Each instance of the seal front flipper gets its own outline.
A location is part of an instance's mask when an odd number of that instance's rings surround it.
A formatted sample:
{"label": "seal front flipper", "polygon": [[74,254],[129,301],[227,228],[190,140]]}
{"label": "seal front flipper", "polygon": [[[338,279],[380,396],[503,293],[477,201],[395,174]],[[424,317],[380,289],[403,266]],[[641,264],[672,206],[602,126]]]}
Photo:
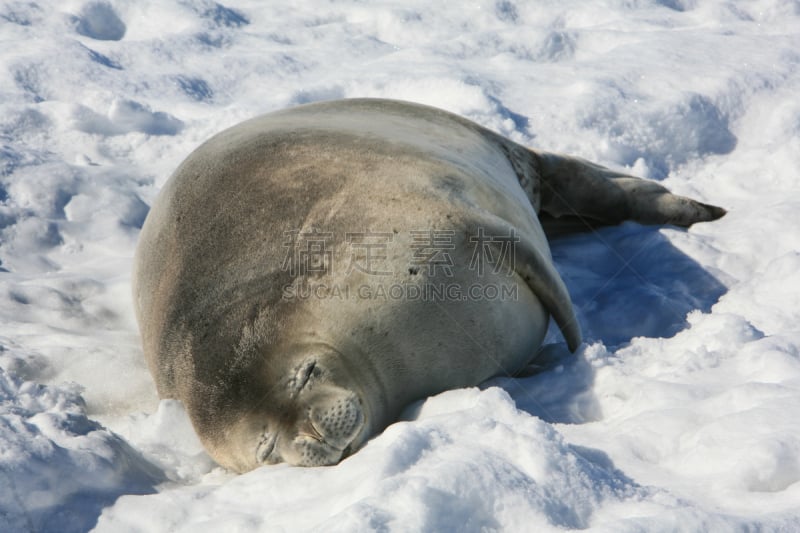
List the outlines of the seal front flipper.
{"label": "seal front flipper", "polygon": [[670,193],[667,189],[655,182],[623,174],[581,159],[552,153],[532,151],[541,183],[541,207],[540,218],[546,233],[551,236],[582,231],[605,225],[614,225],[630,220],[645,224],[669,224],[686,227],[698,222],[712,221],[721,217],[726,213],[724,209]]}
{"label": "seal front flipper", "polygon": [[[535,242],[504,221],[495,217],[477,219],[470,225],[468,231],[471,238],[477,235],[512,235],[514,239],[510,244],[514,253],[508,254],[501,249],[496,251],[498,256],[511,263],[508,265],[528,286],[552,316],[559,327],[570,351],[574,352],[582,342],[581,330],[568,292],[560,276],[553,266],[549,254],[549,249],[543,239],[544,246],[537,247]],[[496,247],[501,247],[505,245],[494,238],[490,244]]]}

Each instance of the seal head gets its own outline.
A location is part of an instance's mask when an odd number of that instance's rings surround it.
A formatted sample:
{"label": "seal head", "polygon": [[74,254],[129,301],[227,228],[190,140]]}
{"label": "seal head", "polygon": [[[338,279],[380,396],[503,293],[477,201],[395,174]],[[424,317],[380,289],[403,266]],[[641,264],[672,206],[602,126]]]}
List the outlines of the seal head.
{"label": "seal head", "polygon": [[363,396],[336,383],[336,375],[327,364],[324,352],[318,352],[314,355],[302,359],[299,364],[293,366],[286,380],[286,389],[272,396],[276,403],[265,418],[265,426],[255,450],[257,463],[271,463],[286,462],[297,465],[312,466],[335,464],[362,444],[366,436],[367,425]]}

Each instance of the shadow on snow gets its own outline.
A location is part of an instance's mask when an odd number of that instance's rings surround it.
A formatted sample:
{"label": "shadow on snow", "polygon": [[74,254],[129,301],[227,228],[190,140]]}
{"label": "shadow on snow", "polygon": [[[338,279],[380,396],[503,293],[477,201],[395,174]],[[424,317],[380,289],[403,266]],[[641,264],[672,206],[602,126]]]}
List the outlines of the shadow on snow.
{"label": "shadow on snow", "polygon": [[[554,240],[551,244],[554,261],[568,288],[581,325],[585,343],[602,342],[611,351],[628,343],[635,337],[672,337],[687,327],[686,315],[693,310],[708,312],[726,291],[725,286],[704,268],[673,245],[658,227],[627,223],[620,226]],[[496,378],[487,384],[502,386],[514,399],[518,408],[551,423],[579,424],[603,418],[593,391],[595,372],[586,358],[573,356],[568,353],[558,330],[552,323],[547,339],[556,344],[546,344],[537,356],[526,378]]]}

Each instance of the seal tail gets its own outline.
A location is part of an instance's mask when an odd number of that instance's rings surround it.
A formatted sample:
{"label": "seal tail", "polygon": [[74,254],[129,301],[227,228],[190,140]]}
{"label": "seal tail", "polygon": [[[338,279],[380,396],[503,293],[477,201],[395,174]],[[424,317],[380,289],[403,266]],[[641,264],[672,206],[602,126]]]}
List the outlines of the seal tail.
{"label": "seal tail", "polygon": [[656,182],[623,174],[584,160],[552,153],[532,151],[541,183],[541,206],[540,219],[548,237],[591,229],[595,227],[618,224],[630,220],[648,225],[665,224],[688,227],[695,223],[715,220],[727,214],[725,209],[673,194]]}

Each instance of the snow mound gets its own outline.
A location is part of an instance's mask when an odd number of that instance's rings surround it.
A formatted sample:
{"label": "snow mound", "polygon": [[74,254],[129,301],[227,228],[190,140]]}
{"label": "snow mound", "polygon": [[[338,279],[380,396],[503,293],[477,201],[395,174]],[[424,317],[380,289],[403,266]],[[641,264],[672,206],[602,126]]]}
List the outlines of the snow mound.
{"label": "snow mound", "polygon": [[104,2],[91,2],[84,5],[81,9],[79,14],[73,18],[75,29],[79,34],[97,40],[116,41],[120,40],[125,36],[126,26],[112,6],[108,3]]}
{"label": "snow mound", "polygon": [[[499,388],[483,390],[471,389],[447,392],[408,410],[417,421],[396,423],[359,452],[333,468],[295,468],[284,466],[258,470],[220,484],[206,485],[180,494],[181,503],[145,498],[123,498],[99,520],[97,531],[112,531],[139,526],[148,529],[168,528],[178,531],[211,531],[223,524],[213,517],[226,514],[226,526],[288,530],[313,528],[324,531],[376,530],[398,528],[423,531],[500,529],[520,530],[530,523],[548,524],[552,527],[585,528],[598,508],[609,501],[635,503],[647,497],[649,491],[638,486],[615,468],[603,452],[569,445],[546,423],[516,410],[509,396]],[[183,511],[191,500],[205,511],[198,514]],[[148,509],[146,522],[142,522],[143,509]],[[313,506],[314,513],[300,511]]]}
{"label": "snow mound", "polygon": [[139,132],[152,135],[175,135],[183,128],[183,122],[168,113],[150,110],[148,106],[130,100],[114,99],[105,117],[83,106],[78,107],[74,113],[75,127],[79,130],[88,133],[110,136],[111,135],[122,135],[133,132]]}
{"label": "snow mound", "polygon": [[126,442],[86,416],[85,407],[78,387],[58,388],[15,380],[0,368],[0,475],[4,481],[0,485],[0,529],[7,531],[84,531],[93,526],[102,508],[112,503],[120,494],[142,494],[154,492],[156,484],[163,479],[160,471],[148,463]]}

